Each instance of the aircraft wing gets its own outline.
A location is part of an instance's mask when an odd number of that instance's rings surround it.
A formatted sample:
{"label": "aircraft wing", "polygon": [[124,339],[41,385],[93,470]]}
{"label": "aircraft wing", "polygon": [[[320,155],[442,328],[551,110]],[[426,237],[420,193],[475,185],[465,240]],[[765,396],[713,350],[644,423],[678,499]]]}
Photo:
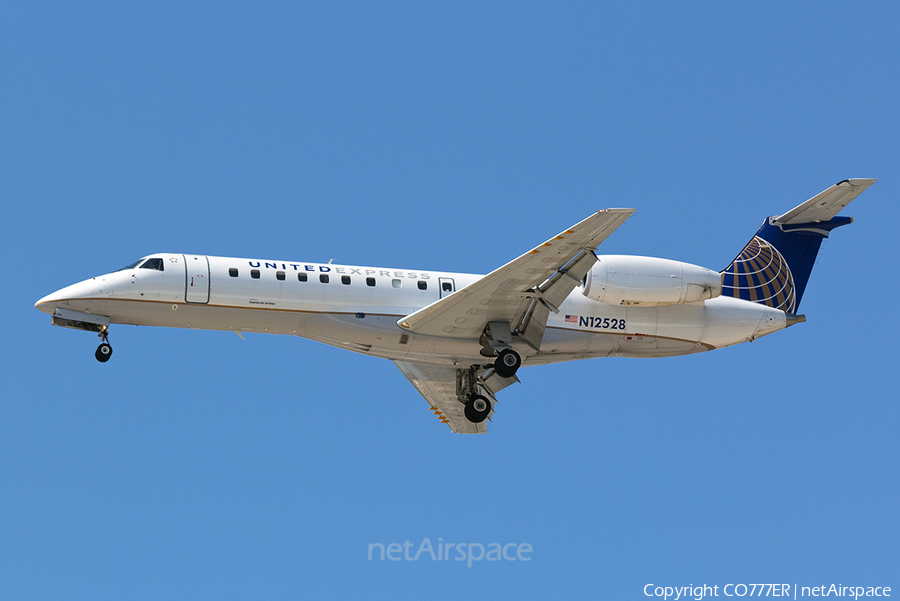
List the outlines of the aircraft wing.
{"label": "aircraft wing", "polygon": [[456,369],[452,367],[397,361],[393,361],[419,392],[429,403],[433,412],[442,423],[446,423],[454,433],[486,433],[486,422],[472,423],[464,416],[464,405],[458,401],[457,390]]}
{"label": "aircraft wing", "polygon": [[455,338],[479,338],[489,322],[509,322],[511,333],[525,340],[535,349],[539,348],[550,311],[558,312],[557,308],[581,281],[596,261],[595,250],[609,235],[633,213],[635,209],[609,209],[598,212],[473,283],[399,320],[397,324],[406,330],[419,334]]}
{"label": "aircraft wing", "polygon": [[[454,433],[486,433],[486,422],[472,423],[464,415],[464,404],[460,402],[457,390],[457,367],[401,361],[393,361],[403,374],[429,403],[432,411],[442,423],[446,423]],[[507,378],[501,376],[491,369],[480,373],[477,382],[478,392],[489,397],[495,408],[497,403],[495,395],[498,391],[519,381],[515,376]]]}
{"label": "aircraft wing", "polygon": [[790,224],[816,223],[831,220],[848,204],[874,183],[876,179],[846,179],[820,193],[807,201],[775,219],[773,223]]}

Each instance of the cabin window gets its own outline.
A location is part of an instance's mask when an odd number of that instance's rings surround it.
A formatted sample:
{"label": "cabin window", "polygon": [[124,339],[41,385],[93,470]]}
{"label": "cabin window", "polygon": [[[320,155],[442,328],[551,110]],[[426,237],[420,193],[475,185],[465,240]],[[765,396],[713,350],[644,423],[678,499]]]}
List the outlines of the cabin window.
{"label": "cabin window", "polygon": [[392,286],[395,288],[401,288],[402,286],[402,281],[399,279],[393,279],[392,282]]}
{"label": "cabin window", "polygon": [[418,289],[423,290],[427,290],[427,282],[425,281],[418,281],[417,283]]}
{"label": "cabin window", "polygon": [[163,260],[160,258],[151,258],[142,264],[140,268],[145,269],[151,269],[160,271],[164,271]]}
{"label": "cabin window", "polygon": [[320,274],[319,278],[320,282],[325,284],[329,283],[329,275],[327,274]]}
{"label": "cabin window", "polygon": [[366,282],[367,286],[374,287],[376,284],[375,278],[371,277],[366,277]]}
{"label": "cabin window", "polygon": [[305,273],[298,273],[298,280],[301,282],[307,282],[308,280],[308,275]]}
{"label": "cabin window", "polygon": [[443,282],[442,285],[442,290],[445,292],[451,292],[452,290],[452,283],[448,282]]}
{"label": "cabin window", "polygon": [[237,268],[229,268],[229,276],[232,277],[237,277],[239,276],[239,272]]}
{"label": "cabin window", "polygon": [[260,279],[260,272],[258,269],[254,269],[252,270],[251,271],[251,278],[256,279]]}
{"label": "cabin window", "polygon": [[351,284],[351,280],[350,276],[345,275],[341,277],[341,280],[342,284],[347,285]]}
{"label": "cabin window", "polygon": [[276,274],[276,279],[280,281],[284,281],[286,278],[285,272],[283,271],[277,271]]}

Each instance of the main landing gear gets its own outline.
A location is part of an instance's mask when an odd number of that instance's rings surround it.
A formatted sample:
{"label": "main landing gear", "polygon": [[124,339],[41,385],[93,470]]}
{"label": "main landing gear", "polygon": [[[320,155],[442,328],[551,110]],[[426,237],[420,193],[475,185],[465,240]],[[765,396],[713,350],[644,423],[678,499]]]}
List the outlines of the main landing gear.
{"label": "main landing gear", "polygon": [[[477,377],[477,365],[467,371],[462,388],[465,399],[464,415],[471,423],[481,423],[489,416],[493,408],[492,401],[482,394],[478,394]],[[486,368],[493,367],[496,374],[502,378],[512,378],[522,363],[520,355],[514,350],[508,348],[500,351],[493,365],[482,366]]]}
{"label": "main landing gear", "polygon": [[492,409],[490,401],[482,395],[475,394],[470,396],[468,401],[465,405],[464,410],[465,417],[472,423],[482,423],[488,416]]}
{"label": "main landing gear", "polygon": [[511,348],[513,336],[508,322],[489,322],[485,327],[479,340],[482,347],[481,354],[486,357],[496,357],[493,366],[495,372],[502,378],[512,378],[516,373],[522,362],[521,356]]}
{"label": "main landing gear", "polygon": [[489,324],[493,327],[486,330],[482,337],[484,349],[481,354],[488,356],[496,354],[496,358],[493,364],[477,364],[456,370],[456,391],[458,401],[464,405],[464,416],[470,423],[479,424],[485,421],[493,411],[496,401],[495,394],[500,390],[518,381],[514,376],[522,363],[521,355],[508,346],[508,341],[504,342],[505,346],[495,345],[500,348],[491,347],[488,343],[490,339],[489,334],[491,329],[503,330],[505,335],[508,327],[498,327],[506,324]]}
{"label": "main landing gear", "polygon": [[494,368],[498,375],[505,378],[513,377],[516,373],[522,362],[520,355],[514,350],[508,348],[501,351],[494,363]]}
{"label": "main landing gear", "polygon": [[106,326],[102,326],[99,333],[102,342],[98,347],[95,353],[95,357],[99,362],[104,363],[110,359],[112,354],[112,348],[108,341],[108,329]]}

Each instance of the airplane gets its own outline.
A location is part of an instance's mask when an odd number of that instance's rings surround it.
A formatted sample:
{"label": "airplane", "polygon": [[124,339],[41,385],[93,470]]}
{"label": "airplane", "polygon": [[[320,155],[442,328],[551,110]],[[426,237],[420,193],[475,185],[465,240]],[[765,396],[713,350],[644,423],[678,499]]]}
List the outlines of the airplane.
{"label": "airplane", "polygon": [[877,180],[847,178],[782,215],[768,217],[734,260],[721,272],[678,261],[649,257],[597,254],[598,246],[635,211],[631,209],[602,209],[486,275],[169,253],[151,254],[119,270],[68,286],[38,300],[34,307],[52,316],[51,324],[97,333],[102,341],[94,356],[104,364],[113,354],[108,338],[110,324],[120,324],[295,335],[363,354],[391,360],[427,401],[432,412],[455,433],[486,433],[485,420],[493,417],[499,391],[519,381],[518,368],[599,357],[666,357],[710,351],[750,341],[806,320],[798,311],[821,241],[833,230],[854,221],[836,214]]}

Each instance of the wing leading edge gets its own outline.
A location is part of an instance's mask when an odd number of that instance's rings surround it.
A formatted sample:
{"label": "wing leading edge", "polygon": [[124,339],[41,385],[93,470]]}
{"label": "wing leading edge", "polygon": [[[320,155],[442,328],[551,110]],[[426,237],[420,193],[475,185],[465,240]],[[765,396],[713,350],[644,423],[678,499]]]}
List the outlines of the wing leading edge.
{"label": "wing leading edge", "polygon": [[455,338],[479,338],[489,322],[508,322],[513,335],[523,339],[538,350],[550,311],[558,312],[557,308],[580,282],[597,260],[594,252],[601,243],[633,213],[635,209],[608,209],[596,213],[466,287],[399,320],[398,325],[406,330],[419,334]]}

